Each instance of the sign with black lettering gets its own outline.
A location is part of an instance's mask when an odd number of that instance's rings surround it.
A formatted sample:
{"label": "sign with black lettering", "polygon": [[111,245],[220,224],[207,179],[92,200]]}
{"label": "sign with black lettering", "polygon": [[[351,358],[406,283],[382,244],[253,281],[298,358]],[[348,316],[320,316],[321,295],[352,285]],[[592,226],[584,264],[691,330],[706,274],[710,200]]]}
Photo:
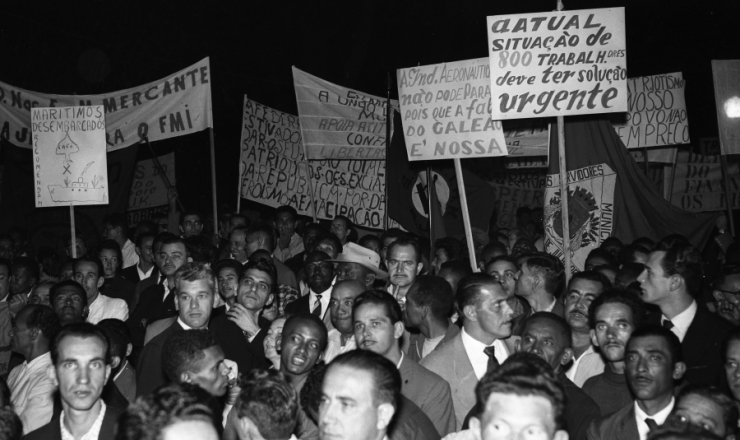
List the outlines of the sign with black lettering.
{"label": "sign with black lettering", "polygon": [[[129,211],[150,208],[167,205],[168,201],[167,193],[168,189],[159,168],[153,159],[147,159],[137,162],[131,186],[127,209]],[[170,153],[157,158],[171,184],[175,186],[175,162],[174,153]]]}
{"label": "sign with black lettering", "polygon": [[[702,155],[683,150],[678,153],[676,164],[671,203],[683,209],[696,212],[727,210],[727,198],[725,194],[724,183],[719,155]],[[731,190],[730,197],[733,209],[740,208],[740,169],[737,162],[728,164],[728,172]]]}
{"label": "sign with black lettering", "polygon": [[524,172],[506,173],[496,173],[493,181],[489,181],[495,192],[495,201],[496,223],[499,228],[511,228],[516,227],[516,212],[519,207],[542,208],[543,204],[545,188],[545,172]]}
{"label": "sign with black lettering", "polygon": [[493,16],[488,17],[488,43],[490,59],[492,100],[491,117],[495,120],[603,113],[627,111],[627,92],[626,49],[624,8],[612,8]]}

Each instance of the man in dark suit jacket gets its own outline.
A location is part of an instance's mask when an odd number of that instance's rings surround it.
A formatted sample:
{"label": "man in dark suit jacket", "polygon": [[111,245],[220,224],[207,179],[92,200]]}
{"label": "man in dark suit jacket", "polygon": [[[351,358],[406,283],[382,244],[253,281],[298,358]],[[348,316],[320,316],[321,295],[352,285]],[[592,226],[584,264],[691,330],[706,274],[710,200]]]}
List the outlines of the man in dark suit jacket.
{"label": "man in dark suit jacket", "polygon": [[727,332],[732,329],[732,325],[719,316],[708,311],[705,306],[694,299],[701,292],[703,267],[701,254],[688,243],[661,243],[649,255],[645,270],[638,277],[642,291],[642,299],[647,303],[658,305],[661,313],[648,317],[648,323],[663,326],[670,329],[681,341],[683,360],[687,367],[684,379],[688,383],[698,385],[714,385],[722,388],[726,387],[726,378],[723,366],[722,343]]}
{"label": "man in dark suit jacket", "polygon": [[304,264],[304,273],[310,290],[308,295],[305,295],[285,306],[285,312],[289,314],[306,313],[311,313],[316,315],[321,319],[325,321],[329,318],[328,310],[331,296],[332,283],[335,275],[334,266],[330,261],[330,256],[322,251],[314,251],[308,254]]}
{"label": "man in dark suit jacket", "polygon": [[[139,258],[139,262],[120,271],[120,275],[135,284],[144,279],[157,276],[158,268],[154,263],[153,242],[155,238],[154,234],[146,232],[139,235],[136,240],[135,247],[135,251]],[[143,277],[140,274],[149,274]]]}
{"label": "man in dark suit jacket", "polygon": [[[88,436],[102,440],[114,438],[114,428],[120,413],[104,403],[101,397],[104,387],[110,376],[111,371],[107,339],[103,331],[88,323],[76,323],[65,326],[56,338],[51,350],[54,366],[53,373],[55,383],[58,387],[62,406],[62,412],[45,425],[25,436],[24,439],[33,440],[62,440],[62,430],[66,431],[66,437],[77,437]],[[79,381],[78,370],[88,370],[87,381]],[[100,417],[102,420],[97,433],[90,432],[91,427],[95,428],[96,422]],[[63,417],[70,411],[75,411],[75,417]],[[94,364],[104,363],[104,368],[95,368]],[[72,364],[77,368],[68,368],[67,364]],[[63,359],[65,366],[61,365]]]}
{"label": "man in dark suit jacket", "polygon": [[426,341],[438,339],[437,344],[427,349],[427,354],[448,342],[460,332],[460,328],[452,323],[449,318],[454,306],[454,296],[450,284],[440,277],[425,275],[419,275],[408,291],[406,297],[406,306],[404,310],[404,322],[407,327],[418,329],[418,333],[412,333],[409,339],[409,346],[405,354],[412,360],[418,362],[423,358]]}

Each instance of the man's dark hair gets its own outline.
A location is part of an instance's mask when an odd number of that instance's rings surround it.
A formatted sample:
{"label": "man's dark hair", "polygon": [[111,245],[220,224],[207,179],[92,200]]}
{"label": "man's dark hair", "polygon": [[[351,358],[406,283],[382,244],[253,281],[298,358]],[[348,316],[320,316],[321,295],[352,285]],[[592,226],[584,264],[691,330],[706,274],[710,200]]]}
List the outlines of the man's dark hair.
{"label": "man's dark hair", "polygon": [[188,254],[194,262],[211,264],[213,261],[216,256],[217,258],[217,249],[212,245],[211,238],[204,235],[194,235],[184,239],[184,241],[188,250]]}
{"label": "man's dark hair", "polygon": [[631,310],[633,323],[633,326],[636,330],[642,326],[645,315],[645,308],[644,303],[637,293],[630,290],[613,288],[604,291],[591,302],[588,312],[589,325],[591,329],[595,329],[596,321],[596,313],[598,308],[606,304],[623,304]]}
{"label": "man's dark hair", "polygon": [[243,265],[237,261],[229,258],[230,259],[226,259],[218,260],[213,266],[213,273],[217,278],[220,271],[226,268],[230,268],[234,270],[237,276],[237,282],[240,277],[243,271]]}
{"label": "man's dark hair", "polygon": [[679,362],[683,362],[681,343],[677,336],[673,332],[666,328],[658,325],[646,325],[637,329],[633,332],[627,345],[627,349],[634,339],[642,337],[662,337],[666,342],[666,346],[671,356],[671,365],[674,366]]}
{"label": "man's dark hair", "polygon": [[546,291],[556,297],[560,294],[565,279],[564,268],[559,259],[547,254],[539,253],[530,257],[526,261],[527,267],[535,274],[544,278],[544,287]]}
{"label": "man's dark hair", "polygon": [[[248,228],[246,236],[247,238],[252,235],[256,235],[260,237],[265,238],[265,243],[264,247],[271,251],[275,246],[275,231],[273,227],[269,224],[265,222],[260,222],[255,224]],[[240,227],[236,227],[232,232],[238,229]]]}
{"label": "man's dark hair", "polygon": [[354,225],[352,221],[347,217],[343,215],[336,215],[333,220],[342,220],[348,232],[354,228]]}
{"label": "man's dark hair", "polygon": [[152,243],[153,251],[153,253],[156,248],[156,244],[159,243],[163,244],[165,242],[173,238],[177,238],[177,236],[169,232],[162,232],[164,233],[157,234],[154,239]]}
{"label": "man's dark hair", "polygon": [[681,388],[676,398],[676,406],[684,398],[691,395],[702,397],[715,403],[721,410],[724,423],[729,435],[737,430],[738,424],[738,420],[740,416],[738,407],[731,397],[726,394],[717,387],[708,385],[694,385],[690,384]]}
{"label": "man's dark hair", "polygon": [[14,259],[12,263],[12,269],[20,268],[24,268],[32,278],[35,278],[38,282],[40,275],[39,263],[34,259],[30,257],[19,256]]}
{"label": "man's dark hair", "polygon": [[240,213],[234,213],[230,215],[230,217],[229,221],[234,220],[232,219],[238,218],[244,220],[244,225],[248,227],[251,223],[250,219],[244,214]]}
{"label": "man's dark hair", "polygon": [[162,348],[162,367],[169,380],[173,382],[181,382],[181,374],[189,370],[190,366],[204,359],[205,355],[204,350],[218,345],[216,338],[210,330],[197,330],[177,331],[168,336]]}
{"label": "man's dark hair", "polygon": [[589,259],[594,258],[599,258],[605,260],[607,265],[617,265],[617,260],[615,256],[609,252],[602,248],[596,248],[591,250],[588,255],[585,261],[588,262]]}
{"label": "man's dark hair", "polygon": [[572,331],[570,326],[564,318],[554,313],[541,311],[533,314],[527,318],[524,324],[525,329],[529,323],[538,320],[548,321],[558,328],[563,335],[566,342],[566,347],[572,347]]}
{"label": "man's dark hair", "polygon": [[54,339],[50,348],[51,356],[53,363],[56,366],[59,360],[59,346],[64,338],[69,337],[79,337],[84,339],[97,338],[104,344],[104,361],[106,365],[111,365],[110,344],[104,331],[91,323],[83,322],[81,323],[73,323],[63,326]]}
{"label": "man's dark hair", "polygon": [[355,300],[353,307],[353,316],[356,316],[355,313],[360,306],[367,304],[381,306],[390,320],[392,324],[402,321],[403,317],[403,313],[398,302],[391,294],[384,290],[375,289],[373,290],[368,290],[360,294]]}
{"label": "man's dark hair", "polygon": [[734,263],[729,263],[721,266],[719,270],[715,275],[712,281],[711,285],[715,288],[721,285],[725,282],[727,277],[735,275],[740,275],[740,264]]}
{"label": "man's dark hair", "polygon": [[118,428],[115,440],[161,440],[163,431],[170,426],[178,422],[194,420],[208,422],[214,425],[217,432],[221,432],[221,410],[216,400],[206,391],[197,385],[188,383],[171,383],[158,388],[151,394],[140,397],[125,410],[118,419]]}
{"label": "man's dark hair", "polygon": [[462,313],[466,305],[479,305],[481,298],[480,292],[482,287],[488,285],[500,286],[500,284],[490,275],[483,273],[475,273],[462,278],[459,282],[456,295],[457,305],[460,312]]}
{"label": "man's dark hair", "polygon": [[[114,251],[118,261],[116,269],[117,271],[121,269],[123,264],[123,260],[122,251],[120,245],[114,240],[102,240],[98,245],[95,257],[100,261],[100,255],[103,250],[110,250]],[[99,275],[103,275],[102,269],[99,273]],[[101,262],[101,268],[102,266],[102,260]]]}
{"label": "man's dark hair", "polygon": [[305,413],[311,415],[319,413],[319,408],[322,397],[322,385],[324,376],[328,365],[322,360],[317,362],[307,375],[300,393],[299,398],[300,407],[302,408]]}
{"label": "man's dark hair", "polygon": [[383,245],[385,240],[389,238],[399,239],[408,236],[408,234],[402,230],[398,228],[390,228],[382,232],[380,236],[380,240],[381,246]]}
{"label": "man's dark hair", "polygon": [[617,246],[621,248],[624,247],[624,243],[617,237],[612,236],[608,237],[601,243],[600,247],[604,248],[606,247],[613,246]]}
{"label": "man's dark hair", "polygon": [[413,286],[409,290],[407,294],[407,299],[412,299],[419,307],[428,307],[432,315],[439,320],[446,320],[451,313],[454,307],[454,296],[451,287],[447,281],[440,277],[428,275],[420,275],[416,277]]}
{"label": "man's dark hair", "polygon": [[661,265],[667,277],[674,275],[678,275],[682,277],[687,287],[688,292],[692,295],[700,295],[703,276],[703,260],[700,252],[691,245],[678,240],[671,245],[667,245],[660,241],[653,252],[660,251],[665,252]]}
{"label": "man's dark hair", "polygon": [[277,219],[277,216],[283,213],[287,213],[291,215],[294,220],[298,220],[298,214],[296,210],[291,206],[287,205],[283,205],[279,207],[277,207],[275,212],[275,216]]}
{"label": "man's dark hair", "polygon": [[31,308],[31,310],[27,316],[25,324],[27,328],[39,328],[48,342],[52,342],[61,329],[61,324],[58,316],[51,307],[37,304],[24,306],[24,309]]}
{"label": "man's dark hair", "polygon": [[636,263],[624,263],[620,269],[617,272],[615,280],[614,287],[619,288],[625,288],[631,284],[632,282],[636,281],[639,276],[645,268],[644,264],[634,262]]}
{"label": "man's dark hair", "polygon": [[317,237],[313,244],[314,246],[314,250],[317,248],[318,244],[322,241],[328,240],[332,242],[332,244],[338,253],[342,253],[344,247],[338,237],[334,234],[330,232],[326,232],[325,234],[320,237]]}
{"label": "man's dark hair", "polygon": [[404,246],[411,246],[414,250],[416,257],[417,264],[418,263],[422,262],[423,256],[421,248],[419,241],[413,238],[407,236],[398,239],[392,243],[388,250],[388,256],[390,259],[390,254],[394,248]]}
{"label": "man's dark hair", "polygon": [[607,277],[601,273],[594,270],[586,271],[578,272],[572,275],[569,283],[568,290],[575,280],[580,279],[588,281],[600,283],[603,290],[609,289],[613,286]]}
{"label": "man's dark hair", "polygon": [[354,350],[339,355],[329,364],[325,377],[332,368],[340,367],[346,367],[361,371],[364,371],[371,374],[373,378],[373,383],[371,388],[374,390],[373,405],[377,406],[383,403],[390,403],[396,409],[398,408],[401,390],[401,378],[397,368],[391,361],[380,355],[369,350]]}
{"label": "man's dark hair", "polygon": [[367,247],[368,243],[374,241],[378,242],[382,247],[382,243],[379,237],[375,235],[371,234],[367,234],[363,236],[358,240],[358,244],[363,247]]}
{"label": "man's dark hair", "polygon": [[452,276],[460,279],[466,276],[473,274],[470,264],[466,261],[458,260],[450,260],[440,265],[440,270],[443,269],[448,270]]}
{"label": "man's dark hair", "polygon": [[70,279],[55,284],[50,288],[49,297],[50,304],[53,305],[58,294],[63,287],[72,287],[77,288],[82,298],[83,307],[87,305],[87,295],[85,290],[82,285],[81,285],[75,281]]}
{"label": "man's dark hair", "polygon": [[671,234],[664,237],[657,243],[655,245],[652,250],[665,250],[680,244],[681,245],[691,245],[691,243],[685,235],[679,234]]}
{"label": "man's dark hair", "polygon": [[442,249],[447,256],[447,260],[452,260],[459,259],[462,254],[463,247],[462,243],[458,240],[452,237],[446,237],[438,239],[434,242],[434,254],[437,250]]}
{"label": "man's dark hair", "polygon": [[0,408],[0,439],[7,440],[20,440],[23,436],[23,426],[19,417],[11,407]]}
{"label": "man's dark hair", "polygon": [[310,313],[299,313],[288,316],[284,324],[282,333],[283,337],[287,337],[287,331],[293,326],[296,321],[306,321],[311,323],[321,331],[320,346],[320,351],[323,352],[326,348],[328,344],[328,334],[326,326],[320,318]]}
{"label": "man's dark hair", "polygon": [[500,261],[503,261],[511,263],[518,271],[520,268],[518,264],[516,259],[506,255],[502,255],[502,256],[495,257],[485,264],[484,268],[486,272],[490,266]]}
{"label": "man's dark hair", "polygon": [[123,321],[111,318],[100,321],[97,326],[104,331],[109,340],[111,356],[118,356],[122,364],[126,360],[127,345],[132,344],[132,340],[129,328]]}
{"label": "man's dark hair", "polygon": [[[495,252],[503,252],[505,257],[508,253],[508,249],[504,244],[497,240],[492,240],[481,249],[480,256],[483,260],[485,256],[491,254]],[[481,261],[486,266],[491,263],[492,258],[487,261]]]}
{"label": "man's dark hair", "polygon": [[476,387],[476,406],[479,416],[484,412],[488,399],[492,393],[496,393],[520,396],[534,396],[543,397],[552,404],[554,421],[557,429],[565,429],[565,418],[564,414],[566,401],[565,391],[549,364],[537,355],[530,353],[520,352],[509,356],[503,364],[485,374]]}
{"label": "man's dark hair", "polygon": [[648,433],[647,440],[722,440],[724,439],[707,430],[695,425],[688,423],[675,423],[670,417],[666,422],[652,430]]}
{"label": "man's dark hair", "polygon": [[247,417],[254,423],[262,436],[267,439],[286,439],[290,437],[296,427],[299,412],[298,395],[294,388],[288,384],[282,374],[277,371],[255,369],[248,373],[240,385],[241,390],[234,407],[239,418]]}
{"label": "man's dark hair", "polygon": [[140,234],[136,237],[136,241],[135,245],[136,247],[141,248],[143,245],[144,240],[151,238],[154,242],[155,236],[155,234],[151,232],[145,232]]}
{"label": "man's dark hair", "polygon": [[277,294],[278,290],[278,285],[277,270],[275,265],[272,260],[266,260],[259,259],[255,260],[249,260],[243,267],[239,281],[240,283],[248,270],[253,269],[267,273],[270,277],[271,281],[271,293]]}
{"label": "man's dark hair", "polygon": [[650,252],[646,247],[639,245],[635,244],[631,244],[622,248],[619,252],[617,256],[618,263],[622,265],[629,263],[637,263],[636,254],[641,253],[648,255]]}
{"label": "man's dark hair", "polygon": [[200,212],[192,210],[188,211],[185,211],[180,214],[179,223],[182,226],[184,223],[185,218],[188,216],[197,216],[201,222],[203,221],[203,217]]}
{"label": "man's dark hair", "polygon": [[185,248],[187,256],[185,257],[189,256],[189,249],[187,245],[187,244],[183,238],[175,236],[171,236],[173,237],[167,239],[162,242],[162,249],[165,245],[169,245],[176,244],[181,245]]}
{"label": "man's dark hair", "polygon": [[125,214],[121,213],[114,213],[107,216],[103,219],[103,225],[110,224],[114,228],[120,228],[122,235],[127,239],[129,235],[128,224],[128,220]]}
{"label": "man's dark hair", "polygon": [[[104,272],[103,265],[100,259],[96,256],[83,256],[74,260],[73,269],[73,276],[76,271],[77,267],[82,263],[89,263],[94,264],[97,268],[98,272],[97,273],[99,278],[104,276]],[[118,264],[121,264],[120,259]]]}

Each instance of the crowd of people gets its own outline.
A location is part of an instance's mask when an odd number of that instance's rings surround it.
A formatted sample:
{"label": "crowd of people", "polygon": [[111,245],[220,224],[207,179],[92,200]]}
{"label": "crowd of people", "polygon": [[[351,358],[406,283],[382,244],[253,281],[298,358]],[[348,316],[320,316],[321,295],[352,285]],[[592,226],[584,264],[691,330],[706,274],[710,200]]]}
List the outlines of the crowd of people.
{"label": "crowd of people", "polygon": [[312,223],[287,205],[257,219],[241,213],[222,213],[218,234],[208,233],[200,213],[175,211],[129,228],[125,215],[109,215],[100,226],[103,239],[91,247],[80,233],[70,240],[63,256],[46,248],[34,249],[17,227],[0,238],[0,439],[251,440],[328,439],[377,440],[554,439],[558,440],[735,439],[740,395],[740,255],[723,229],[706,251],[677,234],[656,241],[642,237],[628,244],[613,236],[589,253],[584,270],[567,276],[560,260],[543,252],[542,210],[519,209],[516,227],[476,234],[472,250],[460,238],[446,237],[432,243],[396,228],[361,236],[346,216]]}

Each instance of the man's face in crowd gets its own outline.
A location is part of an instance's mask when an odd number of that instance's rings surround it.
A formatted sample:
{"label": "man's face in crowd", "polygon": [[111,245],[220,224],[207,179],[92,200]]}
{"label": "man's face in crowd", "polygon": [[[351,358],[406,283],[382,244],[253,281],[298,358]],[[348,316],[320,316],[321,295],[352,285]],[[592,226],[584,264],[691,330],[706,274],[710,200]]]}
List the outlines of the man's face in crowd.
{"label": "man's face in crowd", "polygon": [[735,325],[740,324],[740,274],[733,274],[725,277],[721,282],[714,286],[713,295],[717,302],[717,311],[721,316]]}
{"label": "man's face in crowd", "polygon": [[267,302],[271,302],[273,297],[272,290],[273,281],[268,273],[253,268],[246,271],[243,276],[239,284],[237,302],[249,310],[256,311],[262,310]]}
{"label": "man's face in crowd", "polygon": [[97,297],[98,290],[102,285],[105,279],[98,274],[98,266],[94,263],[86,261],[83,261],[75,264],[75,280],[84,287],[87,295],[88,303],[89,303]]}
{"label": "man's face in crowd", "polygon": [[106,223],[104,227],[103,238],[105,239],[118,240],[121,234],[121,231],[120,227],[115,227],[109,223]]}
{"label": "man's face in crowd", "polygon": [[450,260],[449,256],[445,250],[440,248],[435,251],[433,260],[431,264],[433,274],[437,274],[439,271],[442,264]]}
{"label": "man's face in crowd", "polygon": [[281,337],[285,322],[287,318],[277,318],[272,322],[270,327],[266,335],[263,343],[263,347],[265,352],[265,357],[269,359],[274,357],[279,356],[277,349],[278,348],[276,344],[278,339]]}
{"label": "man's face in crowd", "polygon": [[284,327],[280,338],[281,354],[281,369],[292,375],[300,375],[307,374],[314,365],[321,359],[322,349],[326,343],[326,335],[325,330],[318,327],[317,324],[311,321],[300,319],[292,322],[290,326]]}
{"label": "man's face in crowd", "polygon": [[76,322],[82,322],[87,314],[87,307],[84,303],[84,298],[86,298],[86,293],[75,286],[63,286],[59,291],[54,300],[53,307],[62,324],[66,324]]}
{"label": "man's face in crowd", "polygon": [[367,276],[373,274],[370,270],[358,263],[344,262],[338,263],[337,272],[337,280],[355,280],[363,284],[368,287],[372,286],[375,279],[375,276]]}
{"label": "man's face in crowd", "polygon": [[102,249],[99,254],[99,258],[103,264],[104,278],[111,278],[115,276],[118,266],[119,262],[117,254],[115,251],[108,249]]}
{"label": "man's face in crowd", "polygon": [[414,282],[417,275],[422,270],[422,265],[417,256],[413,246],[393,246],[388,253],[387,265],[389,269],[390,280],[391,284],[401,287],[410,286]]}
{"label": "man's face in crowd", "polygon": [[471,422],[472,429],[476,429],[475,425],[480,425],[480,439],[485,440],[523,439],[552,440],[565,440],[569,437],[565,430],[558,430],[555,421],[555,413],[552,403],[543,396],[523,396],[493,392],[489,397],[480,421]]}
{"label": "man's face in crowd", "polygon": [[337,258],[339,251],[331,239],[322,239],[318,244],[316,248],[317,251],[321,251],[329,255],[332,260]]}
{"label": "man's face in crowd", "polygon": [[201,234],[203,227],[202,220],[199,215],[195,214],[189,214],[191,215],[186,215],[183,219],[182,225],[180,227],[181,231],[186,238],[192,236],[196,236]]}
{"label": "man's face in crowd", "polygon": [[[87,254],[87,249],[83,239],[80,237],[75,237],[75,245],[76,257],[78,258],[82,256]],[[67,242],[68,246],[66,251],[68,256],[72,257],[72,244],[71,239]]]}
{"label": "man's face in crowd", "polygon": [[370,440],[378,438],[379,434],[384,432],[390,422],[394,411],[392,405],[388,403],[378,405],[375,395],[375,386],[374,379],[371,373],[346,366],[339,365],[329,367],[325,375],[322,386],[321,401],[319,408],[319,437],[323,440]]}
{"label": "man's face in crowd", "polygon": [[625,350],[632,333],[635,329],[633,313],[631,308],[625,304],[619,303],[607,303],[598,307],[595,313],[595,328],[590,331],[592,343],[596,346],[598,346],[601,353],[609,362],[620,362],[625,360]]}
{"label": "man's face in crowd", "polygon": [[157,226],[157,233],[163,233],[168,231],[168,219],[166,216],[162,216],[157,218],[156,222]]}
{"label": "man's face in crowd", "polygon": [[26,324],[28,316],[34,309],[25,307],[21,309],[13,320],[11,345],[11,349],[16,352],[23,354],[25,349],[32,346],[33,342],[32,334],[32,330],[28,328]]}
{"label": "man's face in crowd", "polygon": [[352,311],[355,299],[358,295],[364,291],[364,286],[356,281],[339,281],[333,288],[331,294],[331,299],[329,304],[330,310],[330,317],[332,324],[340,333],[345,335],[354,333],[354,329]]}
{"label": "man's face in crowd", "polygon": [[545,360],[551,367],[554,371],[559,372],[562,366],[568,363],[571,359],[573,355],[572,349],[570,348],[571,342],[567,339],[567,335],[554,323],[547,319],[541,318],[527,321],[524,328],[518,351],[535,354]]}
{"label": "man's face in crowd", "polygon": [[22,266],[17,266],[12,268],[12,273],[10,289],[13,294],[18,294],[25,293],[29,292],[31,288],[37,280],[33,277],[28,269]]}
{"label": "man's face in crowd", "polygon": [[503,260],[499,260],[489,265],[486,271],[489,275],[493,276],[502,286],[506,292],[508,297],[510,298],[515,295],[516,287],[516,275],[518,270],[515,265],[511,262]]}
{"label": "man's face in crowd", "polygon": [[390,246],[399,238],[393,237],[388,237],[383,240],[382,247],[380,255],[384,262],[385,262],[389,259],[388,252],[390,248]]}
{"label": "man's face in crowd", "polygon": [[105,343],[95,336],[86,338],[75,336],[66,336],[60,342],[58,348],[59,357],[56,365],[49,370],[50,377],[58,387],[62,401],[71,408],[78,411],[86,411],[91,409],[99,399],[111,372],[111,367],[105,363]]}
{"label": "man's face in crowd", "polygon": [[12,261],[14,254],[14,244],[12,240],[7,238],[0,240],[0,258],[3,258],[9,261]]}
{"label": "man's face in crowd", "polygon": [[508,297],[503,288],[497,283],[495,284],[487,284],[480,287],[480,293],[481,299],[476,306],[476,311],[477,321],[483,331],[497,339],[503,339],[511,335],[513,311],[506,301]]}
{"label": "man's face in crowd", "polygon": [[515,290],[516,294],[525,297],[531,296],[533,292],[534,287],[535,275],[529,266],[526,262],[522,264],[515,283]]}
{"label": "man's face in crowd", "polygon": [[[38,285],[33,288],[32,292],[29,298],[29,304],[38,304],[43,305],[50,306],[50,301],[49,296],[51,285],[47,284]],[[1,267],[0,271],[2,271]]]}
{"label": "man's face in crowd", "polygon": [[[246,234],[243,230],[233,231],[230,235],[230,251],[233,256],[240,261],[246,259],[252,253],[247,250],[247,245]],[[255,248],[252,252],[257,249]]]}
{"label": "man's face in crowd", "polygon": [[395,324],[392,323],[384,306],[377,304],[367,303],[359,306],[355,311],[353,319],[354,321],[354,333],[358,348],[369,350],[388,358],[395,348],[398,346],[397,341],[403,333],[403,323],[399,322]]}
{"label": "man's face in crowd", "polygon": [[316,293],[322,293],[331,287],[334,276],[334,267],[332,263],[325,260],[329,260],[329,256],[322,252],[312,252],[307,258],[304,264],[304,273],[308,284],[312,291]]}
{"label": "man's face in crowd", "polygon": [[409,289],[406,298],[405,306],[403,311],[404,315],[404,322],[408,327],[417,328],[424,322],[424,309],[416,303],[412,298],[412,295],[419,289],[418,284],[414,284]]}
{"label": "man's face in crowd", "polygon": [[680,379],[683,375],[685,365],[679,362],[674,366],[665,338],[658,336],[644,336],[631,339],[628,343],[625,358],[626,374],[629,385],[636,399],[647,401],[665,398],[673,393],[674,381]]}
{"label": "man's face in crowd", "polygon": [[279,236],[283,236],[292,237],[295,232],[296,220],[291,213],[287,212],[282,212],[277,215],[276,222],[276,228],[278,232]]}
{"label": "man's face in crowd", "polygon": [[588,312],[591,302],[602,293],[604,287],[601,283],[576,277],[570,284],[565,300],[565,316],[568,323],[574,331],[589,332]]}
{"label": "man's face in crowd", "polygon": [[137,253],[141,259],[145,261],[148,264],[153,264],[154,260],[153,253],[153,243],[154,237],[148,237],[143,239],[140,247],[137,247]]}
{"label": "man's face in crowd", "polygon": [[304,229],[304,233],[302,238],[304,246],[304,249],[309,249],[311,245],[315,242],[320,233],[319,227],[315,225],[310,225]]}
{"label": "man's face in crowd", "polygon": [[[669,421],[680,424],[689,424],[710,432],[716,435],[720,438],[725,439],[728,433],[728,428],[725,424],[724,419],[724,411],[722,407],[714,401],[707,397],[691,393],[682,397],[675,405],[674,409],[669,417]],[[734,433],[735,429],[733,426],[732,430]]]}
{"label": "man's face in crowd", "polygon": [[733,396],[736,401],[740,401],[740,340],[734,339],[727,343],[725,368],[727,381]]}
{"label": "man's face in crowd", "polygon": [[662,262],[666,253],[663,251],[656,251],[650,253],[649,259],[643,272],[639,275],[637,280],[641,286],[642,299],[647,303],[658,305],[665,301],[670,299],[671,286],[672,282],[671,277],[667,276],[662,266]]}
{"label": "man's face in crowd", "polygon": [[225,357],[223,351],[219,346],[213,346],[203,350],[204,358],[195,362],[192,362],[188,372],[188,382],[196,384],[213,396],[219,397],[225,395],[228,389],[228,375],[230,371],[229,367],[224,363]]}
{"label": "man's face in crowd", "polygon": [[10,291],[10,282],[11,276],[10,269],[4,265],[0,265],[0,300],[6,299]]}
{"label": "man's face in crowd", "polygon": [[161,270],[164,275],[168,277],[173,276],[177,269],[187,262],[187,247],[182,243],[172,243],[170,244],[163,244],[159,253],[159,257],[163,264]]}
{"label": "man's face in crowd", "polygon": [[175,303],[176,309],[178,310],[180,319],[186,324],[194,329],[204,328],[208,323],[213,307],[214,295],[209,286],[207,280],[200,280],[190,281],[180,280],[179,287]]}
{"label": "man's face in crowd", "polygon": [[348,227],[344,219],[338,218],[340,219],[333,219],[331,225],[330,232],[336,235],[343,244],[346,243],[346,240],[349,233]]}
{"label": "man's face in crowd", "polygon": [[218,273],[217,279],[220,295],[225,299],[231,298],[237,294],[239,280],[237,272],[233,267],[223,267]]}

